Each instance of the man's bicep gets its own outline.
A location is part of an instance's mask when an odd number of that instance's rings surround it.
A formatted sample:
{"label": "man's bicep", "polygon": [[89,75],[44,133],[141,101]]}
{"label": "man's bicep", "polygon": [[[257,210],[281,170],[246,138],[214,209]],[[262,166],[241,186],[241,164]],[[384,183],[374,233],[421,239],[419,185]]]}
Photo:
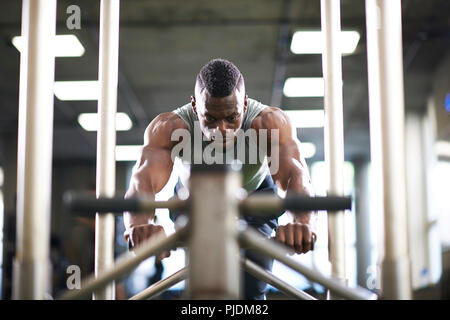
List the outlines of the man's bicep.
{"label": "man's bicep", "polygon": [[[183,120],[173,113],[168,112],[158,115],[149,125],[146,129],[144,135],[144,145],[141,151],[140,157],[134,167],[127,192],[125,196],[126,198],[144,195],[152,197],[163,189],[170,178],[172,172],[173,166],[171,151],[173,146],[177,141],[172,141],[172,134],[175,129],[180,128],[186,128]],[[134,226],[150,223],[154,216],[154,212],[138,213],[124,212],[124,223],[126,228],[125,237],[127,240],[129,229]]]}
{"label": "man's bicep", "polygon": [[[161,191],[168,181],[172,172],[173,164],[170,154],[170,150],[162,148],[152,148],[147,146],[143,148],[141,158],[136,166],[131,178],[129,187],[125,197],[128,198],[142,195],[152,197],[160,191]],[[139,213],[127,212],[123,212],[124,224],[127,230],[124,235],[126,240],[128,241],[128,229],[134,226],[150,223],[154,216],[154,212]]]}
{"label": "man's bicep", "polygon": [[163,188],[169,179],[173,168],[173,158],[171,152],[173,147],[178,141],[172,139],[172,135],[175,130],[179,128],[186,128],[183,120],[173,113],[168,112],[158,115],[149,125],[146,129],[144,135],[144,145],[141,151],[141,155],[136,165],[130,184],[130,189],[132,193],[145,193],[156,194]]}
{"label": "man's bicep", "polygon": [[293,142],[289,143],[283,142],[285,143],[280,143],[276,151],[279,154],[277,155],[279,166],[278,164],[278,169],[272,176],[274,180],[282,189],[282,190],[286,191],[288,183],[289,182],[295,166],[295,162],[299,163],[298,158],[299,154],[297,148]]}
{"label": "man's bicep", "polygon": [[173,163],[170,150],[166,148],[158,148],[147,145],[143,148],[141,158],[132,175],[130,182],[130,186],[127,195],[130,193],[137,194],[149,194],[154,195],[160,191],[169,180],[173,167]]}
{"label": "man's bicep", "polygon": [[289,118],[283,111],[277,110],[273,125],[279,129],[279,138],[277,152],[278,152],[279,166],[279,170],[273,177],[279,186],[284,190],[290,189],[292,191],[307,191],[304,189],[309,189],[310,179],[307,165],[301,151],[301,144],[297,136],[295,128],[293,129]]}

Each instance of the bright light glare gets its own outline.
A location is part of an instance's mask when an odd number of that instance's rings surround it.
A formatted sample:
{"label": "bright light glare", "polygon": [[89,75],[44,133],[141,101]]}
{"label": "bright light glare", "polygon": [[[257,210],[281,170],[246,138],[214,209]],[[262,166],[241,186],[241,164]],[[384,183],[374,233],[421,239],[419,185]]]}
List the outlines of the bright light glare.
{"label": "bright light glare", "polygon": [[305,77],[299,78],[295,77],[286,79],[284,85],[283,92],[286,97],[324,97],[324,82],[323,78],[319,77]]}
{"label": "bright light glare", "polygon": [[450,159],[450,142],[446,141],[437,141],[435,144],[435,151],[437,155],[438,156],[449,157]]}
{"label": "bright light glare", "polygon": [[[98,131],[98,113],[83,113],[78,116],[78,121],[82,128],[87,131]],[[126,131],[132,129],[132,121],[126,113],[120,113],[120,112],[116,114],[116,131]]]}
{"label": "bright light glare", "polygon": [[[56,57],[79,57],[83,55],[85,51],[84,47],[79,40],[75,35],[70,34],[68,35],[56,35],[56,41],[54,51]],[[22,36],[16,36],[12,38],[12,42],[19,52],[22,52],[24,45],[24,41]]]}
{"label": "bright light glare", "polygon": [[300,146],[300,151],[301,155],[305,158],[311,158],[315,155],[316,151],[316,147],[315,144],[306,142],[302,142]]}
{"label": "bright light glare", "polygon": [[54,84],[54,93],[56,97],[60,100],[65,101],[73,101],[94,100],[98,100],[99,94],[99,83],[96,79],[92,81],[56,81]]}
{"label": "bright light glare", "polygon": [[141,151],[142,146],[138,145],[117,145],[116,148],[116,161],[137,161],[140,153]]}
{"label": "bright light glare", "polygon": [[[295,54],[319,54],[323,53],[323,46],[322,31],[298,31],[294,33],[291,44],[291,51]],[[359,32],[355,31],[342,31],[340,40],[341,50],[342,54],[349,54],[354,52],[356,48],[360,38]]]}
{"label": "bright light glare", "polygon": [[318,128],[324,126],[324,110],[288,110],[284,112],[289,116],[292,126],[296,128]]}

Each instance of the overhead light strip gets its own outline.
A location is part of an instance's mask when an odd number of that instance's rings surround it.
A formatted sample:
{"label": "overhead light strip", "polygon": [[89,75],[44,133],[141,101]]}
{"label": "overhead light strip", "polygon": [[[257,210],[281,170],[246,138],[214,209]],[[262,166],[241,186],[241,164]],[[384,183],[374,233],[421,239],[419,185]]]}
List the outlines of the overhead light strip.
{"label": "overhead light strip", "polygon": [[[85,51],[83,46],[79,40],[75,35],[70,34],[68,35],[56,35],[55,41],[55,45],[53,51],[56,57],[79,57],[84,55]],[[12,38],[12,44],[16,47],[19,52],[22,52],[24,45],[24,40],[22,36],[16,36]]]}
{"label": "overhead light strip", "polygon": [[[87,131],[98,131],[98,113],[83,113],[78,116],[78,122],[83,129]],[[126,113],[117,112],[116,115],[116,131],[129,131],[132,127],[132,121]]]}
{"label": "overhead light strip", "polygon": [[96,79],[91,81],[55,81],[54,86],[54,93],[56,97],[60,100],[65,101],[77,101],[98,100],[99,96],[99,83]]}
{"label": "overhead light strip", "polygon": [[[322,31],[296,31],[293,36],[290,49],[292,53],[297,54],[323,54],[323,45],[324,41]],[[341,50],[342,54],[350,54],[354,52],[358,44],[360,36],[359,32],[355,31],[342,31],[340,40]]]}
{"label": "overhead light strip", "polygon": [[323,78],[319,77],[292,77],[294,78],[289,78],[285,81],[283,89],[283,94],[287,97],[324,97],[324,82]]}
{"label": "overhead light strip", "polygon": [[289,116],[292,126],[296,128],[319,128],[324,126],[324,110],[285,110],[284,112]]}

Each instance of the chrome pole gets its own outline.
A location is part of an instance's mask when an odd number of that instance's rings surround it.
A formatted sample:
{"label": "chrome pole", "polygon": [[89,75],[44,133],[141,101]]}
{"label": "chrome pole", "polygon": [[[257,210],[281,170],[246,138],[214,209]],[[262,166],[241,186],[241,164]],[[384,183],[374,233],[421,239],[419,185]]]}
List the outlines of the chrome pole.
{"label": "chrome pole", "polygon": [[272,216],[278,212],[283,212],[287,210],[294,211],[307,211],[316,210],[339,211],[347,209],[351,209],[351,197],[340,197],[336,196],[318,197],[312,197],[302,194],[292,194],[283,199],[277,197],[272,195],[256,194],[248,197],[240,202],[240,210],[244,215],[257,216]]}
{"label": "chrome pole", "polygon": [[146,196],[125,199],[121,197],[107,198],[95,198],[91,195],[85,196],[72,193],[67,193],[64,197],[64,204],[69,212],[75,213],[78,216],[92,217],[93,212],[102,213],[108,213],[113,212],[117,214],[121,214],[125,211],[131,211],[136,214],[149,212],[159,208],[166,208],[170,210],[184,211],[187,207],[187,201],[178,199],[171,199],[164,201],[158,201]]}
{"label": "chrome pole", "polygon": [[186,267],[167,277],[153,284],[139,293],[129,299],[130,300],[143,300],[147,299],[148,300],[157,295],[163,292],[171,287],[176,284],[186,279],[188,273]]}
{"label": "chrome pole", "polygon": [[239,238],[241,245],[250,247],[283,263],[311,280],[320,284],[334,293],[347,299],[366,300],[377,299],[376,295],[370,291],[360,287],[351,288],[344,285],[342,283],[339,279],[327,277],[319,272],[301,264],[286,255],[292,254],[284,246],[266,238],[256,231],[246,227],[240,226],[239,229]]}
{"label": "chrome pole", "polygon": [[[119,23],[120,0],[102,0],[100,6],[99,64],[100,97],[98,103],[99,125],[97,139],[97,182],[96,193],[97,197],[114,197],[116,180],[115,172],[116,166],[115,160],[116,132],[117,89],[118,79]],[[95,248],[95,274],[99,276],[114,264],[114,246],[115,218],[113,214],[96,215]],[[106,300],[115,300],[115,285],[112,283],[101,291],[94,293],[93,299]]]}
{"label": "chrome pole", "polygon": [[257,278],[273,286],[278,289],[282,292],[289,296],[293,297],[297,299],[306,300],[317,300],[317,299],[303,291],[296,288],[292,286],[286,282],[280,279],[268,271],[248,259],[241,257],[241,262],[248,273]]}
{"label": "chrome pole", "polygon": [[401,0],[366,0],[366,9],[369,103],[372,157],[374,176],[379,176],[383,190],[378,195],[378,202],[383,203],[384,221],[384,255],[382,265],[382,297],[388,299],[411,299],[412,295],[410,272],[410,262],[408,250],[407,202],[406,191],[405,130],[402,42]]}
{"label": "chrome pole", "polygon": [[54,45],[56,21],[56,0],[22,0],[22,36],[25,44],[21,53],[20,66],[18,150],[17,183],[17,196],[16,255],[14,259],[13,284],[13,299],[44,299],[46,293],[49,293],[50,273],[49,252],[50,236],[52,155],[53,137],[53,111],[54,101],[53,92],[55,59],[54,52]]}
{"label": "chrome pole", "polygon": [[114,265],[97,277],[93,275],[91,276],[81,284],[81,289],[77,290],[66,291],[59,299],[64,300],[83,299],[89,296],[93,291],[100,290],[110,282],[123,276],[135,268],[144,260],[165,250],[171,249],[174,247],[185,237],[187,228],[186,226],[179,228],[176,232],[167,237],[162,234],[157,235],[153,238],[148,239],[147,241],[135,249],[134,252],[126,252],[117,259]]}
{"label": "chrome pole", "polygon": [[241,187],[241,178],[240,173],[227,166],[213,165],[192,165],[190,180],[191,198],[189,248],[189,271],[188,290],[190,299],[238,299],[240,294],[240,280],[239,247],[237,239],[236,221],[239,213],[238,208],[239,202],[235,192]]}
{"label": "chrome pole", "polygon": [[[343,113],[342,70],[341,47],[341,29],[340,0],[321,0],[321,20],[324,49],[322,56],[322,64],[325,89],[324,101],[325,113],[324,140],[325,162],[329,172],[329,182],[328,193],[339,195],[344,195],[344,146]],[[345,262],[346,258],[345,245],[345,220],[344,211],[340,211],[328,216],[329,244],[329,258],[331,263],[332,275],[346,284],[346,267]]]}

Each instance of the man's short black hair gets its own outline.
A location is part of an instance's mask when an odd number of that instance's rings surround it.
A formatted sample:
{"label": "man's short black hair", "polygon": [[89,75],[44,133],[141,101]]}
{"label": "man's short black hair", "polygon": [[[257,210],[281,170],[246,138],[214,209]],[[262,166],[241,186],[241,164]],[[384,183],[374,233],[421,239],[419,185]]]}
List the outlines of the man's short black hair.
{"label": "man's short black hair", "polygon": [[232,93],[241,77],[242,77],[241,73],[237,67],[230,61],[223,59],[213,59],[203,66],[197,76],[197,82],[201,89],[206,89],[210,96],[219,98],[228,96]]}

